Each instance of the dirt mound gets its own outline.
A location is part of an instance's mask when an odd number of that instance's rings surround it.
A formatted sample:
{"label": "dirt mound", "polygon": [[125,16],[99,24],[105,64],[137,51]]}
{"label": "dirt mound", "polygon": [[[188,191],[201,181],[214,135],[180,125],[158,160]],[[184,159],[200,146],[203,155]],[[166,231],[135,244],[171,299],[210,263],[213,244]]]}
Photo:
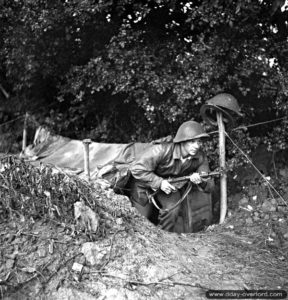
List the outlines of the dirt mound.
{"label": "dirt mound", "polygon": [[[126,197],[117,195],[99,183],[92,186],[65,173],[49,174],[51,183],[56,174],[62,181],[54,186],[54,191],[50,189],[50,195],[30,193],[33,189],[25,189],[37,181],[36,170],[17,160],[8,164],[0,174],[2,219],[0,226],[0,261],[0,296],[4,299],[155,299],[207,299],[205,293],[211,289],[228,289],[232,290],[257,289],[288,289],[287,262],[287,241],[280,220],[287,222],[287,210],[265,211],[263,216],[256,220],[254,212],[240,208],[253,204],[253,196],[245,200],[239,196],[236,205],[232,208],[224,225],[209,226],[206,231],[190,234],[179,234],[165,232],[151,224],[134,210]],[[93,233],[78,228],[71,205],[79,199],[96,211],[99,218],[99,230]],[[278,224],[283,232],[283,243],[273,244],[271,240],[278,241],[278,235],[271,237],[272,224]],[[64,206],[60,197],[68,186],[74,186],[67,195]],[[38,201],[37,216],[34,209],[28,211],[27,199],[28,195],[31,206]],[[7,199],[12,199],[13,195],[15,211],[9,209]],[[254,205],[260,211],[263,207],[264,199]],[[53,214],[49,214],[49,207],[57,206],[59,213],[56,208]],[[45,183],[45,171],[41,176]],[[246,222],[250,216],[253,222]],[[28,168],[30,173],[23,172]],[[13,188],[7,186],[11,182]],[[61,186],[62,192],[57,194]],[[21,200],[25,205],[21,206]]]}

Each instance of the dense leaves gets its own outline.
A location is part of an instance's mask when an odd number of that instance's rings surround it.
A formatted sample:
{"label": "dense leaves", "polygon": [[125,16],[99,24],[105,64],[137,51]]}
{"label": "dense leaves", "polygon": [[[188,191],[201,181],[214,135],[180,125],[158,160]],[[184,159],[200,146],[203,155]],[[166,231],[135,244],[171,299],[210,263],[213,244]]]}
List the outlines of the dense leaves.
{"label": "dense leaves", "polygon": [[16,217],[23,221],[28,220],[34,222],[37,220],[50,220],[77,231],[80,230],[75,219],[77,217],[74,212],[74,203],[79,201],[94,211],[99,216],[100,224],[97,233],[97,237],[106,235],[106,229],[111,228],[111,220],[115,222],[114,218],[121,218],[130,224],[137,213],[126,205],[127,198],[120,200],[116,197],[108,200],[108,193],[97,183],[93,185],[75,175],[71,175],[68,171],[51,166],[40,165],[40,167],[36,167],[13,156],[5,156],[0,159],[0,222],[11,220]]}
{"label": "dense leaves", "polygon": [[0,164],[1,168],[0,179],[1,190],[0,192],[1,196],[0,207],[2,220],[9,217],[13,217],[13,215],[25,217],[38,218],[47,217],[64,221],[69,221],[73,220],[73,204],[77,201],[81,201],[89,203],[93,203],[92,198],[92,194],[89,188],[83,183],[79,179],[75,180],[61,172],[54,170],[50,167],[39,166],[41,168],[36,168],[17,159],[12,156],[1,158]]}
{"label": "dense leaves", "polygon": [[[260,0],[166,1],[162,0],[138,1],[123,0],[119,1],[52,1],[42,0],[32,1],[24,0],[6,1],[2,0],[0,4],[1,32],[0,50],[1,68],[1,81],[12,96],[4,102],[7,107],[16,102],[18,110],[32,112],[40,123],[44,122],[61,134],[75,138],[89,137],[102,142],[114,142],[145,141],[174,133],[180,123],[188,119],[200,120],[199,109],[204,102],[219,92],[229,92],[237,98],[246,118],[239,121],[247,124],[287,115],[287,69],[287,32],[288,8],[282,0]],[[286,147],[287,135],[281,122],[250,131],[253,137],[266,137],[266,142],[281,148]],[[270,130],[270,136],[265,135]]]}

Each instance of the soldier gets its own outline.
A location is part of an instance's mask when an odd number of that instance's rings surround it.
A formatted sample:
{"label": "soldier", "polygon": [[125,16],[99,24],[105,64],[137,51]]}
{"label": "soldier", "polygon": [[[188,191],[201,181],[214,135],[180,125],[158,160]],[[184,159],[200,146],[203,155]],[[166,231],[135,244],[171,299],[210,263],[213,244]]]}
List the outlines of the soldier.
{"label": "soldier", "polygon": [[138,210],[143,215],[151,221],[155,223],[153,216],[154,207],[149,199],[149,195],[154,195],[153,200],[156,205],[161,207],[159,215],[159,224],[162,229],[173,232],[176,223],[180,208],[179,201],[187,195],[187,185],[179,188],[170,183],[167,178],[184,176],[189,175],[192,183],[197,185],[199,189],[205,192],[211,192],[214,187],[214,183],[213,179],[209,177],[204,179],[200,176],[201,172],[206,173],[210,172],[207,158],[202,149],[203,142],[209,137],[200,124],[194,121],[187,121],[180,126],[175,137],[172,142],[168,143],[153,144],[145,150],[137,160],[133,162],[130,168],[132,176],[130,183],[130,199],[132,203]]}

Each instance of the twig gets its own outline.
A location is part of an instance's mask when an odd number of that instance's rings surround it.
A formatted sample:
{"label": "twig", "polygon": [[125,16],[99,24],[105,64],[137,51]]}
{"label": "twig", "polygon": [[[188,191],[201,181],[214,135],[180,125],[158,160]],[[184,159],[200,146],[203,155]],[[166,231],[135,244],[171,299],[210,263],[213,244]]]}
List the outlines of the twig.
{"label": "twig", "polygon": [[[84,185],[86,186],[84,187],[90,188],[88,184],[85,181],[85,183],[79,179],[78,177],[76,181],[75,179],[75,175],[71,175],[67,173],[67,172],[62,169],[61,169],[55,165],[51,164],[47,164],[53,167],[59,171],[61,173],[67,176],[68,177],[75,183],[75,182],[78,183],[77,180],[83,184]],[[89,200],[88,201],[88,197],[86,197],[83,193],[82,195],[90,206],[91,209],[93,209],[93,207]],[[91,192],[91,189],[90,190]]]}
{"label": "twig", "polygon": [[103,272],[102,271],[106,265],[110,262],[112,256],[112,252],[113,244],[115,237],[119,232],[126,231],[123,229],[116,231],[111,239],[110,246],[109,256],[107,260],[102,266],[99,270],[99,272]]}
{"label": "twig", "polygon": [[[36,237],[44,240],[49,240],[53,239],[54,241],[54,242],[58,243],[65,244],[65,245],[69,243],[65,242],[63,242],[58,240],[58,239],[51,237],[47,237],[47,238],[39,236],[40,235],[30,233],[22,232],[19,233],[19,234],[23,234],[24,235]],[[13,234],[15,235],[18,235],[18,233],[17,234]]]}
{"label": "twig", "polygon": [[[46,280],[45,276],[38,270],[35,268],[33,272],[34,274],[34,272],[39,274],[44,280]],[[17,270],[19,270],[23,272],[27,272],[26,271],[18,267]],[[25,268],[27,269],[27,265]]]}
{"label": "twig", "polygon": [[78,256],[82,254],[83,253],[76,253],[78,254],[74,255],[66,260],[64,263],[60,264],[57,268],[49,277],[44,283],[45,284],[46,284],[58,273],[61,268],[62,268],[69,262]]}
{"label": "twig", "polygon": [[46,269],[48,265],[52,264],[56,259],[54,258],[52,259],[45,264],[43,265],[45,266],[41,266],[41,270],[42,272]]}
{"label": "twig", "polygon": [[168,276],[164,277],[158,280],[160,281],[160,282],[171,278],[172,277],[183,272],[184,271],[178,271]]}
{"label": "twig", "polygon": [[8,288],[8,293],[14,293],[20,289],[28,283],[40,275],[37,273],[31,277],[27,280],[23,282],[18,283],[15,287],[14,285],[8,283],[8,282],[3,281],[1,282],[0,280],[0,287],[2,283],[4,285],[5,285],[11,289],[9,290]]}
{"label": "twig", "polygon": [[53,222],[58,225],[60,225],[65,228],[66,227],[70,229],[71,230],[73,230],[72,226],[67,225],[66,223],[62,223],[47,217],[45,217],[45,220]]}
{"label": "twig", "polygon": [[5,182],[7,186],[7,187],[11,187],[8,189],[12,188],[14,192],[15,192],[15,191],[12,185],[10,184],[9,183],[7,179],[6,179],[2,173],[0,173],[0,175],[3,179]]}
{"label": "twig", "polygon": [[9,281],[5,280],[1,281],[3,280],[0,281],[0,286],[3,285],[10,286],[14,286],[11,284],[7,282]]}
{"label": "twig", "polygon": [[123,277],[107,273],[103,273],[100,275],[104,276],[111,277],[123,280],[130,284],[147,286],[152,285],[157,285],[172,286],[179,285],[183,286],[187,286],[196,288],[200,288],[208,290],[210,288],[200,285],[202,284],[197,283],[193,284],[189,283],[175,281],[167,282],[156,281],[154,282],[147,282],[131,280],[127,278],[123,278]]}

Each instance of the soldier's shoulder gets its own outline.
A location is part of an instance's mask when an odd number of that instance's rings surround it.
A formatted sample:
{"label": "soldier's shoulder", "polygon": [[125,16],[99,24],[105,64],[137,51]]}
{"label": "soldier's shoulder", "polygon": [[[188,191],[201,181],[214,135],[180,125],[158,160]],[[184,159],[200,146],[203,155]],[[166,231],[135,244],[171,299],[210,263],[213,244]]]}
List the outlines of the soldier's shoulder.
{"label": "soldier's shoulder", "polygon": [[161,143],[157,144],[153,144],[151,150],[152,148],[152,150],[155,155],[159,155],[163,154],[162,155],[167,153],[171,151],[172,151],[173,145],[173,143]]}

